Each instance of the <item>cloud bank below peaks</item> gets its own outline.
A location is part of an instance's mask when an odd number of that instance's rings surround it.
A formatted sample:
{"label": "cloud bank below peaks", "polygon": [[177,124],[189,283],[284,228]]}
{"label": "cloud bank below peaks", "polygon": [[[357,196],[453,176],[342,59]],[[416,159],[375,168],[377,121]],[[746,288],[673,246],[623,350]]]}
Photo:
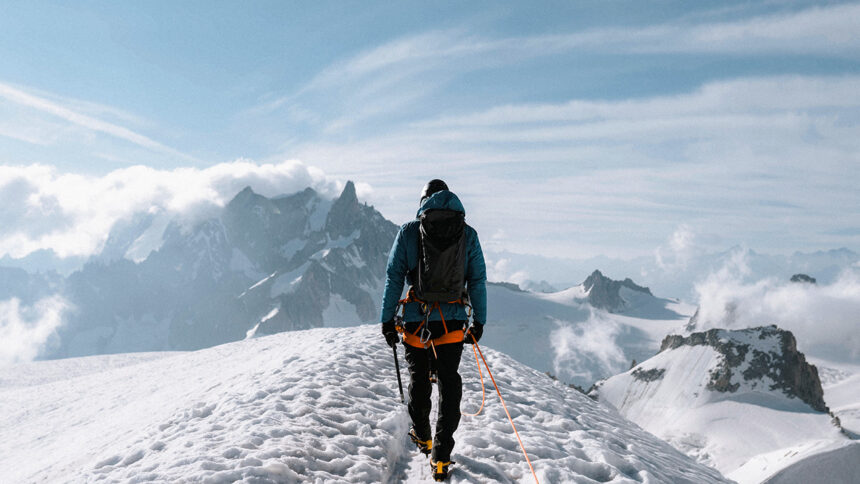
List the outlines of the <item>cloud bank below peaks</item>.
{"label": "cloud bank below peaks", "polygon": [[[269,196],[291,193],[310,187],[326,196],[335,197],[345,184],[327,177],[321,170],[294,160],[271,164],[258,164],[244,159],[202,169],[182,167],[170,170],[161,170],[143,166],[132,166],[96,176],[72,173],[61,173],[54,167],[43,165],[15,166],[0,166],[0,197],[4,202],[0,208],[0,226],[5,227],[0,237],[0,257],[8,255],[17,259],[41,249],[52,249],[60,257],[92,255],[100,250],[114,223],[140,212],[166,212],[188,221],[196,220],[223,206],[245,186],[250,186],[258,193]],[[367,195],[371,190],[368,185],[358,184],[359,195]]]}
{"label": "cloud bank below peaks", "polygon": [[30,361],[37,357],[41,349],[55,333],[56,329],[62,324],[62,316],[69,308],[68,302],[58,296],[52,296],[38,301],[31,306],[22,306],[20,300],[14,298],[6,301],[0,301],[0,360],[0,367]]}
{"label": "cloud bank below peaks", "polygon": [[825,360],[860,363],[860,335],[857,331],[857,324],[860,320],[860,267],[854,266],[847,268],[832,284],[820,285],[805,283],[795,283],[774,278],[768,278],[750,282],[747,277],[750,271],[743,256],[739,253],[721,269],[706,278],[695,287],[700,304],[696,331],[718,328],[736,329],[774,324],[795,334],[800,351]]}

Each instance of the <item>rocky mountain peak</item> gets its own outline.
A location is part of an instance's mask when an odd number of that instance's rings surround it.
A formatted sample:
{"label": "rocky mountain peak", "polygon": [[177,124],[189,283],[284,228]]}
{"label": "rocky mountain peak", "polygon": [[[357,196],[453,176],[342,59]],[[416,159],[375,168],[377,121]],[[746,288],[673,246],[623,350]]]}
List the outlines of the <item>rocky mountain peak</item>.
{"label": "rocky mountain peak", "polygon": [[583,287],[588,293],[588,301],[594,307],[607,310],[611,312],[619,312],[625,308],[625,302],[620,293],[622,287],[651,296],[651,291],[646,287],[640,286],[635,283],[628,277],[622,281],[613,280],[603,275],[599,270],[595,270],[583,283]]}
{"label": "rocky mountain peak", "polygon": [[266,217],[279,212],[268,198],[253,191],[250,186],[246,186],[243,190],[233,197],[226,207],[226,212],[233,214],[243,214],[240,216],[245,216],[249,211],[253,211],[257,217]]}
{"label": "rocky mountain peak", "polygon": [[346,237],[352,234],[359,226],[361,207],[357,198],[355,187],[353,181],[348,181],[341,194],[333,203],[327,219],[326,226],[327,231],[332,239],[337,239],[341,237]]}
{"label": "rocky mountain peak", "polygon": [[248,206],[252,204],[259,199],[263,198],[262,196],[257,194],[253,190],[250,186],[247,186],[238,193],[228,202],[227,207],[244,207]]}
{"label": "rocky mountain peak", "polygon": [[804,354],[798,351],[796,340],[792,333],[773,325],[739,330],[712,329],[704,332],[693,333],[687,336],[669,335],[662,341],[660,352],[671,350],[684,346],[708,345],[721,354],[721,361],[711,372],[706,388],[713,391],[735,393],[742,387],[765,385],[767,390],[780,391],[791,398],[798,398],[817,411],[828,412],[817,368],[806,361]]}
{"label": "rocky mountain peak", "polygon": [[233,198],[247,197],[247,196],[255,194],[255,193],[250,185],[243,187],[243,189]]}
{"label": "rocky mountain peak", "polygon": [[352,203],[358,203],[356,191],[353,181],[348,180],[345,185],[339,197],[339,198]]}

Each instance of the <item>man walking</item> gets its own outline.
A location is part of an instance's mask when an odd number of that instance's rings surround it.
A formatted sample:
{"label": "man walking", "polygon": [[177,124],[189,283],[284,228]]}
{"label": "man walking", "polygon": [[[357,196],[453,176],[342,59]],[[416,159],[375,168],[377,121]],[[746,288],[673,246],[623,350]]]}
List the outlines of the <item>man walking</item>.
{"label": "man walking", "polygon": [[[464,342],[471,343],[481,338],[486,317],[486,270],[482,251],[476,231],[465,223],[465,211],[461,202],[442,180],[433,179],[424,187],[416,220],[404,224],[400,229],[389,255],[381,316],[383,334],[389,346],[396,347],[402,333],[410,377],[408,410],[413,423],[409,435],[422,453],[431,454],[431,464],[435,480],[440,481],[447,477],[454,442],[453,435],[459,424],[462,383],[458,370]],[[435,435],[431,434],[430,418],[432,381],[437,382],[439,397]],[[405,280],[410,286],[403,307],[402,325],[395,325],[395,319]],[[469,305],[473,311],[473,325],[467,329]]]}

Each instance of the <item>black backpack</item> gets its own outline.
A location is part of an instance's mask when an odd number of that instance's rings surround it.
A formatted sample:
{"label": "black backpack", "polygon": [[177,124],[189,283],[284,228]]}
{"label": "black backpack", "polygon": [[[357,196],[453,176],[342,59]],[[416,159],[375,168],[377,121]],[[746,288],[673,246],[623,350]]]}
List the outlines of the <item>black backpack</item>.
{"label": "black backpack", "polygon": [[414,288],[416,298],[429,303],[437,302],[444,303],[460,300],[465,296],[465,272],[466,250],[465,213],[451,210],[428,210],[419,217],[420,224],[419,235],[419,260]]}

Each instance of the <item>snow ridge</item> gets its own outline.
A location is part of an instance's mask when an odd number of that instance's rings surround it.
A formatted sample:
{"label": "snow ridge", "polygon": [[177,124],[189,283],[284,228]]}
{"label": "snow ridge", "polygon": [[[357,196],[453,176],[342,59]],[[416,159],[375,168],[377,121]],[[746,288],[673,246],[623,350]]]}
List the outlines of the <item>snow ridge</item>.
{"label": "snow ridge", "polygon": [[[190,353],[172,353],[115,367],[106,359],[106,367],[68,380],[0,387],[0,468],[11,470],[11,482],[41,480],[60,482],[126,481],[263,482],[426,482],[429,477],[427,460],[413,449],[406,436],[408,416],[398,397],[391,352],[379,336],[375,324],[356,328],[323,328],[250,339]],[[493,350],[483,348],[542,482],[687,483],[726,482],[716,471],[700,465],[591,399]],[[501,407],[489,394],[486,408],[479,417],[462,419],[453,459],[458,463],[450,482],[526,482],[532,478]],[[463,352],[464,412],[473,411],[480,403],[480,383],[471,354]],[[44,368],[68,361],[34,362]]]}

